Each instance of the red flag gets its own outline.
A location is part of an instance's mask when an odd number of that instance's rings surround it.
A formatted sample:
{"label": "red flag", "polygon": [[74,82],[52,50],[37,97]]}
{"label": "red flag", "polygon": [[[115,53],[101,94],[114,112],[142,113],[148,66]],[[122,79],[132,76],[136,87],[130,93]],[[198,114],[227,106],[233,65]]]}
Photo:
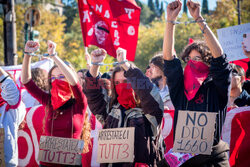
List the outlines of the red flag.
{"label": "red flag", "polygon": [[134,61],[138,36],[138,30],[140,18],[140,7],[137,6],[134,0],[79,0],[78,3],[80,19],[82,31],[83,39],[85,46],[93,45],[97,46],[106,50],[109,55],[116,57],[116,48],[120,47],[127,50],[127,60]]}

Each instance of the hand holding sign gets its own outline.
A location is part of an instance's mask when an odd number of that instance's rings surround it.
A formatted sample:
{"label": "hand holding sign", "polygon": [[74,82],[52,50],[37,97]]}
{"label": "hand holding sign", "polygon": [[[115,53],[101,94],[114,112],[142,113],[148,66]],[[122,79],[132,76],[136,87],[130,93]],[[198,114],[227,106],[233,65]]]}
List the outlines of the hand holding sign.
{"label": "hand holding sign", "polygon": [[187,2],[187,6],[190,13],[192,17],[196,20],[199,18],[202,18],[200,10],[200,4],[198,2],[194,2],[190,0]]}
{"label": "hand holding sign", "polygon": [[32,41],[27,41],[26,45],[25,46],[25,52],[30,53],[35,52],[39,49],[40,45],[38,42]]}
{"label": "hand holding sign", "polygon": [[172,2],[168,4],[167,9],[167,19],[170,21],[175,21],[181,9],[182,5],[181,1],[179,0]]}
{"label": "hand holding sign", "polygon": [[103,49],[97,49],[91,52],[91,59],[93,63],[102,63],[104,60],[106,56],[106,51]]}

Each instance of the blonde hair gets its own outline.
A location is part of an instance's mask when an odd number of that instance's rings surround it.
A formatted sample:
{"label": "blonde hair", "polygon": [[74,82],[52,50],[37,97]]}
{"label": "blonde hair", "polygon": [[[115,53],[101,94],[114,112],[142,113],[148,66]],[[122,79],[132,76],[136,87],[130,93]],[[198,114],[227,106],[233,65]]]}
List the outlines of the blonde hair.
{"label": "blonde hair", "polygon": [[86,110],[85,115],[85,117],[82,130],[81,138],[84,142],[84,146],[83,153],[85,153],[89,152],[89,146],[91,146],[91,135],[90,137],[91,128],[90,123],[88,117],[88,113]]}

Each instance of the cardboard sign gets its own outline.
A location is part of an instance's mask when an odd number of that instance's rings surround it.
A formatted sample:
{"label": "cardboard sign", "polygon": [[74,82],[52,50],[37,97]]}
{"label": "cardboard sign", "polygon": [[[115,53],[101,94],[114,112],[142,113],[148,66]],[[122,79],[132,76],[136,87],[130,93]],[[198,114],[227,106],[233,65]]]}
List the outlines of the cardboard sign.
{"label": "cardboard sign", "polygon": [[131,127],[127,128],[121,128],[107,129],[99,130],[98,137],[98,147],[97,158],[97,162],[102,163],[106,163],[127,162],[133,162],[134,160],[134,133],[135,129],[134,127]]}
{"label": "cardboard sign", "polygon": [[244,24],[230,27],[219,29],[217,29],[218,38],[221,45],[225,54],[227,54],[227,59],[230,61],[238,60],[242,59],[247,58],[244,54],[242,49],[243,35],[243,34],[250,33],[250,23],[246,23],[248,24]]}
{"label": "cardboard sign", "polygon": [[39,154],[38,159],[43,162],[72,165],[80,165],[81,163],[81,154],[83,150],[84,145],[84,141],[76,139],[69,138],[65,138],[49,136],[41,136],[40,141],[39,149]]}
{"label": "cardboard sign", "polygon": [[5,137],[4,132],[4,128],[0,128],[0,165],[1,167],[5,167],[5,163],[4,152],[4,139]]}
{"label": "cardboard sign", "polygon": [[210,155],[211,154],[214,138],[215,122],[217,113],[202,112],[192,111],[182,111],[180,110],[178,114],[177,126],[176,128],[174,145],[173,150],[175,152],[181,152],[188,153],[201,154]]}

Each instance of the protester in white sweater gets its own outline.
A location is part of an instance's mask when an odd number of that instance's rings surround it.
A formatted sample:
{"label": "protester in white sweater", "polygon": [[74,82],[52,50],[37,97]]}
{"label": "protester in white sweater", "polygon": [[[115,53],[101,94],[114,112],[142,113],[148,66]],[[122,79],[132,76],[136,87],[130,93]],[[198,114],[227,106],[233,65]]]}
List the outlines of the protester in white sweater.
{"label": "protester in white sweater", "polygon": [[17,135],[18,129],[20,124],[23,120],[26,112],[24,104],[21,102],[20,93],[15,83],[9,75],[0,67],[0,86],[1,90],[0,105],[0,128],[4,128],[4,148],[5,166],[8,167],[17,166],[18,164],[18,156]]}

